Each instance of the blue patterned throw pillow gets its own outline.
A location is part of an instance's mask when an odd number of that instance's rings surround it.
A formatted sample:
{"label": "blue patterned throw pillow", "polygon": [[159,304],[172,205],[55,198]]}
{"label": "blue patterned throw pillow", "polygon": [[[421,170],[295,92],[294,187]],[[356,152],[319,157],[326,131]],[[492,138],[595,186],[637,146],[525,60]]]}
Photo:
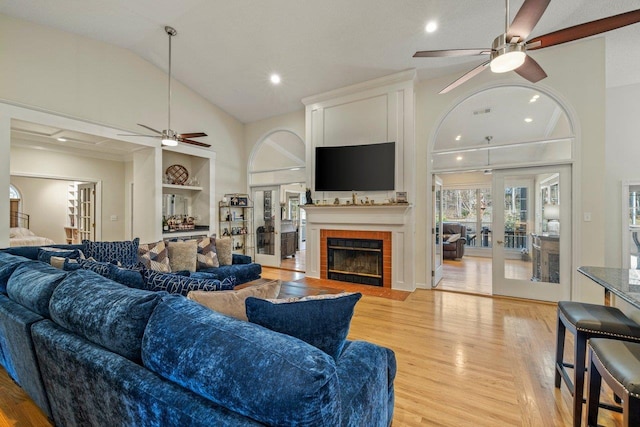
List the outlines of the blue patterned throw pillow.
{"label": "blue patterned throw pillow", "polygon": [[247,318],[252,322],[277,332],[283,333],[297,338],[320,349],[337,360],[342,352],[344,347],[355,305],[363,295],[360,293],[341,293],[306,297],[298,299],[266,300],[253,297],[247,298],[245,302]]}
{"label": "blue patterned throw pillow", "polygon": [[216,279],[194,279],[189,277],[168,273],[162,273],[151,270],[143,270],[143,276],[147,291],[165,291],[170,293],[179,294],[186,296],[191,291],[198,290],[209,291],[232,290],[235,284],[235,278],[226,279],[222,282]]}
{"label": "blue patterned throw pillow", "polygon": [[102,262],[98,262],[92,259],[83,259],[71,260],[67,258],[64,263],[63,270],[68,271],[74,271],[80,269],[89,270],[99,274],[104,277],[109,277],[109,267],[110,263]]}
{"label": "blue patterned throw pillow", "polygon": [[41,247],[38,251],[38,255],[37,260],[44,262],[48,264],[52,264],[51,259],[53,257],[65,258],[76,259],[84,257],[83,253],[78,249],[66,249],[50,247]]}
{"label": "blue patterned throw pillow", "polygon": [[97,261],[110,263],[114,261],[121,263],[123,265],[136,265],[138,262],[138,256],[139,238],[136,238],[131,241],[103,242],[95,242],[87,240],[83,240],[82,243],[85,247],[84,256],[93,258]]}

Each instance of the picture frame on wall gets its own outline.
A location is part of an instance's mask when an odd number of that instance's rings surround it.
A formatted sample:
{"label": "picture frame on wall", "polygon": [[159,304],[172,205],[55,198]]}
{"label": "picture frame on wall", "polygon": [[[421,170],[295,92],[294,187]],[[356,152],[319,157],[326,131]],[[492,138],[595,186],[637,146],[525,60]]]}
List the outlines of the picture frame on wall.
{"label": "picture frame on wall", "polygon": [[407,192],[403,192],[405,191],[401,192],[396,192],[396,202],[399,203],[407,203]]}

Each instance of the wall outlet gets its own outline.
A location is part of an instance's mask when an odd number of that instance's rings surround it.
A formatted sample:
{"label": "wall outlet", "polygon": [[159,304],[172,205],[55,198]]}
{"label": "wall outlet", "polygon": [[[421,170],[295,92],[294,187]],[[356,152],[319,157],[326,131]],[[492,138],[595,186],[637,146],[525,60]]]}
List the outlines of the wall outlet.
{"label": "wall outlet", "polygon": [[116,215],[111,215],[110,219],[112,220],[110,221],[116,221],[118,220],[118,216]]}
{"label": "wall outlet", "polygon": [[591,212],[584,212],[583,217],[584,217],[584,221],[586,222],[590,222],[592,220],[591,217]]}

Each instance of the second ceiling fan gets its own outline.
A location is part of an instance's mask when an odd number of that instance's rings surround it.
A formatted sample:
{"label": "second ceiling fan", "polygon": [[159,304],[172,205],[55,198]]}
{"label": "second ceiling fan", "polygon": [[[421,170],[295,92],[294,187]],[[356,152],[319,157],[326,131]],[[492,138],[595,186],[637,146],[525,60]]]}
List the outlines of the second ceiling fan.
{"label": "second ceiling fan", "polygon": [[484,70],[488,66],[496,73],[514,71],[534,84],[547,76],[542,67],[526,52],[577,40],[640,22],[640,9],[566,28],[527,40],[527,38],[544,13],[551,0],[525,0],[509,26],[509,0],[505,0],[506,5],[505,24],[505,32],[494,40],[491,48],[418,51],[412,57],[452,57],[486,55],[490,55],[490,59],[484,62],[463,75],[440,91],[440,94],[446,93],[467,81]]}
{"label": "second ceiling fan", "polygon": [[173,28],[169,26],[165,26],[165,31],[168,35],[169,39],[169,55],[168,78],[168,122],[167,129],[160,131],[145,125],[138,123],[138,125],[147,129],[155,133],[154,135],[138,134],[121,135],[124,136],[132,136],[149,137],[161,139],[162,145],[169,146],[176,146],[179,142],[204,147],[209,147],[212,145],[193,140],[191,138],[205,137],[207,134],[203,132],[183,133],[178,133],[171,129],[171,52],[171,41],[172,37],[177,35],[177,31]]}

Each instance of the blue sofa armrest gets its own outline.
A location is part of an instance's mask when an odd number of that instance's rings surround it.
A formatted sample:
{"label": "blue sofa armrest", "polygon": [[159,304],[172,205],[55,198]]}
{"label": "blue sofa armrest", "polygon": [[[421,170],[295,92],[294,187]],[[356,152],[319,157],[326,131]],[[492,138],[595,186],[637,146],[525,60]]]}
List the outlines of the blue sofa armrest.
{"label": "blue sofa armrest", "polygon": [[[20,256],[34,260],[38,260],[38,253],[41,246],[19,246],[17,247],[13,247],[2,249],[2,252],[8,253],[8,254]],[[71,250],[78,249],[84,251],[84,245],[80,244],[53,244],[51,245],[47,245],[48,247],[52,247]]]}
{"label": "blue sofa armrest", "polygon": [[238,254],[232,254],[232,264],[250,264],[252,261],[251,257],[246,255]]}
{"label": "blue sofa armrest", "polygon": [[340,387],[340,397],[343,414],[343,419],[347,419],[355,425],[377,426],[381,427],[391,425],[394,409],[394,380],[396,373],[396,364],[395,355],[392,350],[364,341],[347,341],[346,346],[336,364]]}

